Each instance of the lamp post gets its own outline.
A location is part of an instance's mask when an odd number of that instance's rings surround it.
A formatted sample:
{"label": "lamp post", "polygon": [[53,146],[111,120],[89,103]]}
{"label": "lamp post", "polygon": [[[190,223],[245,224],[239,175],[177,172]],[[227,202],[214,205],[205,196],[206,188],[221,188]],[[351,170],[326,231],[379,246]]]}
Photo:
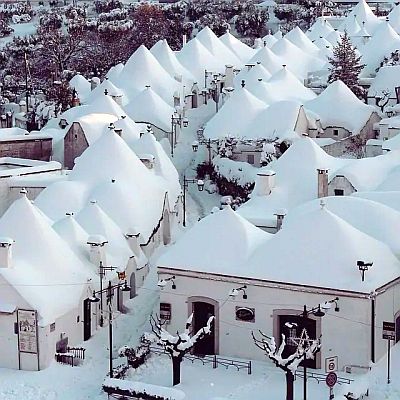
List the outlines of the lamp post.
{"label": "lamp post", "polygon": [[372,267],[373,263],[374,262],[365,262],[360,260],[356,262],[358,263],[357,264],[358,268],[361,273],[362,280],[364,283],[365,278],[365,274],[369,269],[369,267]]}
{"label": "lamp post", "polygon": [[[114,290],[120,291],[121,290],[124,292],[130,291],[132,289],[127,285],[127,281],[125,280],[124,284],[119,283],[113,286],[110,280],[106,289],[102,289],[97,292],[94,291],[92,296],[89,299],[90,302],[96,303],[101,301],[103,292],[107,292],[107,301],[109,316],[109,374],[110,378],[113,378],[113,360],[112,356],[113,336],[113,328],[112,324],[113,318],[112,301],[114,294]],[[100,299],[95,295],[100,294]]]}
{"label": "lamp post", "polygon": [[188,118],[184,117],[180,114],[174,113],[171,117],[171,137],[170,141],[171,147],[171,157],[175,156],[174,155],[174,147],[176,144],[176,126],[179,125],[180,129],[182,126],[186,128],[189,124],[189,122]]}
{"label": "lamp post", "polygon": [[307,400],[307,368],[306,364],[307,358],[307,351],[306,353],[307,344],[306,342],[310,340],[307,333],[306,328],[306,321],[311,313],[316,317],[322,318],[325,314],[325,312],[321,310],[326,310],[330,309],[332,304],[335,303],[335,313],[340,311],[338,303],[339,299],[338,297],[335,298],[308,310],[306,305],[304,305],[303,312],[299,315],[303,320],[303,332],[301,336],[306,336],[298,339],[298,346],[302,345],[304,353],[303,364],[303,400]]}
{"label": "lamp post", "polygon": [[214,78],[211,83],[211,88],[214,94],[214,99],[216,107],[216,113],[218,113],[219,109],[219,103],[220,85],[221,78],[217,75],[214,75]]}
{"label": "lamp post", "polygon": [[194,141],[192,144],[192,148],[193,152],[197,152],[200,144],[203,145],[205,145],[208,151],[208,164],[211,165],[212,161],[212,143],[211,139],[206,139],[208,140]]}
{"label": "lamp post", "polygon": [[200,180],[194,179],[187,179],[185,175],[183,177],[183,225],[185,228],[186,224],[186,191],[188,187],[188,185],[192,183],[196,183],[199,191],[203,191],[204,189],[204,181],[199,179]]}

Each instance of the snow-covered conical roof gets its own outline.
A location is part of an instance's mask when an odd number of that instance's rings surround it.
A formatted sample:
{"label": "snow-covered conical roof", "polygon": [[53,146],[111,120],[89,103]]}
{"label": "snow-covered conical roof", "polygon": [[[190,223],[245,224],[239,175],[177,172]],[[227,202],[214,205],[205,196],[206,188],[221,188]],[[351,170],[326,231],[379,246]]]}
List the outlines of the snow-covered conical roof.
{"label": "snow-covered conical roof", "polygon": [[80,124],[83,130],[86,139],[89,145],[93,144],[101,136],[104,131],[110,124],[115,122],[119,118],[115,115],[107,114],[90,113],[74,120],[73,122],[76,122]]}
{"label": "snow-covered conical roof", "polygon": [[81,75],[80,74],[76,74],[69,82],[69,86],[73,89],[75,89],[81,102],[83,102],[91,92],[91,85],[89,81]]}
{"label": "snow-covered conical roof", "polygon": [[[400,212],[381,203],[353,196],[332,196],[323,200],[329,210],[359,230],[388,245],[396,256],[400,256],[400,238],[397,233],[400,222]],[[315,199],[291,210],[287,216],[287,220],[294,218],[301,214],[315,211],[316,209],[320,208],[320,199]],[[368,218],[364,217],[368,214]]]}
{"label": "snow-covered conical roof", "polygon": [[361,76],[366,77],[375,74],[375,70],[379,67],[384,57],[390,56],[391,52],[400,49],[400,37],[391,26],[388,22],[382,22],[366,45],[362,49],[362,56],[361,63],[366,64],[361,72]]}
{"label": "snow-covered conical roof", "polygon": [[231,50],[242,62],[247,63],[250,58],[255,54],[255,50],[245,44],[235,37],[229,32],[227,32],[219,38],[221,42]]}
{"label": "snow-covered conical roof", "polygon": [[191,71],[198,83],[204,83],[204,70],[223,73],[225,70],[225,64],[211,53],[196,37],[187,43],[177,54],[178,59],[184,67]]}
{"label": "snow-covered conical roof", "polygon": [[220,40],[210,28],[206,26],[195,36],[211,53],[225,64],[229,64],[237,67],[242,64],[238,57],[224,44]]}
{"label": "snow-covered conical roof", "polygon": [[395,30],[398,34],[400,31],[400,5],[398,4],[392,9],[388,16],[390,24]]}
{"label": "snow-covered conical roof", "polygon": [[150,51],[155,57],[164,69],[174,78],[181,76],[185,82],[189,82],[193,83],[195,79],[191,73],[179,62],[176,55],[172,50],[169,45],[166,39],[159,40],[150,50]]}
{"label": "snow-covered conical roof", "polygon": [[124,65],[122,62],[111,67],[107,73],[106,76],[110,81],[114,82],[118,81],[118,79],[124,67]]}
{"label": "snow-covered conical roof", "polygon": [[355,18],[358,22],[360,27],[364,21],[368,31],[373,34],[378,27],[381,22],[378,18],[373,12],[370,7],[365,0],[360,0],[345,19],[341,25],[339,29],[343,31],[349,29],[354,22]]}
{"label": "snow-covered conical roof", "polygon": [[179,85],[160,64],[151,52],[142,44],[131,56],[126,63],[118,79],[118,85],[125,88],[126,93],[129,98],[130,99],[140,92],[149,84],[165,101],[172,104],[174,92],[179,89]]}
{"label": "snow-covered conical roof", "polygon": [[285,63],[293,72],[297,76],[303,80],[307,76],[308,72],[317,70],[321,68],[323,64],[321,60],[308,54],[295,45],[284,37],[277,42],[271,49],[272,51],[285,61]]}
{"label": "snow-covered conical roof", "polygon": [[281,70],[273,75],[268,82],[270,85],[272,93],[278,93],[281,99],[293,100],[297,100],[301,102],[313,99],[316,97],[315,93],[310,89],[305,87],[297,78],[287,67],[283,67]]}
{"label": "snow-covered conical roof", "polygon": [[259,62],[272,74],[281,70],[282,66],[286,62],[267,47],[261,47],[257,52],[249,61],[250,64],[253,63],[255,64]]}
{"label": "snow-covered conical roof", "polygon": [[116,130],[121,129],[122,131],[122,138],[129,144],[135,141],[140,138],[141,129],[139,125],[134,122],[130,117],[126,116],[122,116],[118,120],[114,122],[114,126]]}
{"label": "snow-covered conical roof", "polygon": [[[257,247],[269,239],[271,235],[255,227],[239,215],[228,206],[222,210],[209,215],[201,220],[196,224],[172,246],[167,252],[162,255],[158,261],[158,265],[167,267],[182,268],[198,271],[224,273],[230,276],[230,271],[243,267],[242,272],[242,276],[247,276],[248,272],[243,265]],[[204,248],[208,248],[205,253]],[[235,251],[231,251],[234,247]]]}
{"label": "snow-covered conical roof", "polygon": [[174,113],[174,108],[168,104],[150,87],[140,92],[137,96],[133,97],[130,103],[125,108],[127,114],[133,119],[138,122],[142,122],[151,123],[165,131],[170,130],[171,122],[171,117]]}
{"label": "snow-covered conical roof", "polygon": [[[250,92],[267,105],[272,104],[281,100],[286,100],[286,96],[288,96],[288,93],[278,92],[272,92],[272,88],[270,83],[263,81],[255,82],[248,88]],[[282,97],[283,94],[283,99]]]}
{"label": "snow-covered conical roof", "polygon": [[400,191],[379,191],[373,190],[375,191],[357,191],[350,196],[354,197],[361,198],[381,203],[385,205],[398,211],[400,211]]}
{"label": "snow-covered conical roof", "polygon": [[307,36],[312,42],[321,36],[326,38],[330,33],[334,31],[334,29],[330,23],[323,17],[318,17],[307,33]]}
{"label": "snow-covered conical roof", "polygon": [[291,42],[305,52],[312,55],[317,56],[319,52],[319,49],[313,43],[304,33],[297,25],[295,28],[294,28],[285,35],[285,38]]}
{"label": "snow-covered conical roof", "polygon": [[87,242],[89,235],[84,229],[76,220],[71,212],[68,215],[53,224],[53,228],[58,234],[71,248],[78,257],[82,260],[89,261],[89,248]]}
{"label": "snow-covered conical roof", "polygon": [[383,92],[388,91],[391,97],[396,98],[395,88],[400,86],[400,65],[395,65],[393,66],[385,66],[380,68],[368,91],[368,96],[374,97],[378,95],[382,95]]}
{"label": "snow-covered conical roof", "polygon": [[278,29],[278,31],[273,34],[274,37],[279,40],[282,39],[283,35],[280,29]]}
{"label": "snow-covered conical roof", "polygon": [[246,131],[246,137],[253,138],[264,138],[273,141],[277,139],[280,140],[284,139],[289,131],[294,131],[302,105],[300,103],[292,101],[279,101],[274,103],[257,115],[249,125]]}
{"label": "snow-covered conical roof", "polygon": [[11,237],[15,242],[12,246],[12,268],[1,268],[0,273],[26,301],[29,306],[38,311],[40,318],[40,325],[45,326],[78,306],[88,278],[94,278],[91,271],[90,265],[81,261],[53,229],[48,218],[24,195],[12,204],[0,220],[0,231],[2,237]]}
{"label": "snow-covered conical roof", "polygon": [[271,76],[271,74],[261,63],[257,63],[251,70],[244,69],[235,77],[234,82],[236,87],[240,87],[242,80],[244,80],[247,88],[251,91],[251,87],[255,84],[257,84],[260,79],[265,82],[268,81]]}
{"label": "snow-covered conical roof", "polygon": [[123,98],[124,98],[124,94],[123,90],[122,90],[116,86],[108,79],[104,79],[102,83],[99,85],[86,97],[85,102],[89,104],[96,100],[99,97],[103,97],[106,93],[110,96],[115,97],[119,96]]}
{"label": "snow-covered conical roof", "polygon": [[89,235],[101,235],[108,241],[107,248],[107,264],[115,265],[124,269],[127,265],[129,258],[133,255],[126,240],[126,239],[118,226],[104,211],[94,199],[82,209],[76,216],[77,221]]}
{"label": "snow-covered conical roof", "polygon": [[333,53],[333,47],[331,43],[326,39],[322,37],[321,37],[312,42],[318,47],[319,51],[319,57],[325,60],[325,62],[327,57],[332,57]]}
{"label": "snow-covered conical roof", "polygon": [[326,36],[326,40],[333,46],[336,46],[341,40],[341,38],[343,34],[341,31],[335,29],[335,30],[330,33]]}
{"label": "snow-covered conical roof", "polygon": [[[246,264],[250,277],[258,277],[274,281],[348,290],[352,290],[367,293],[396,278],[400,275],[400,263],[385,243],[380,242],[357,229],[330,211],[329,205],[295,217],[285,219],[282,229],[271,239],[260,246]],[[360,259],[366,259],[374,262],[374,266],[365,275],[365,281],[361,280],[360,273],[356,262]],[[264,263],[267,258],[269,263]]]}
{"label": "snow-covered conical roof", "polygon": [[[341,81],[339,80],[333,82],[315,99],[305,103],[305,107],[319,116],[323,127],[332,126],[341,127],[345,128],[354,134],[358,134],[368,121],[375,109],[371,106],[367,105],[357,98],[351,90]],[[334,108],[335,112],[331,112]]]}
{"label": "snow-covered conical roof", "polygon": [[232,95],[226,102],[221,109],[205,126],[204,134],[206,138],[222,138],[228,136],[241,137],[246,136],[246,129],[249,124],[267,105],[257,98],[245,88],[237,88]]}
{"label": "snow-covered conical roof", "polygon": [[344,30],[347,32],[349,37],[357,36],[360,31],[361,31],[361,27],[355,15],[352,20],[348,20],[348,21]]}
{"label": "snow-covered conical roof", "polygon": [[262,39],[263,44],[267,47],[271,48],[279,39],[275,37],[275,36],[271,34],[266,34]]}
{"label": "snow-covered conical roof", "polygon": [[99,93],[99,96],[96,97],[88,104],[90,112],[95,113],[99,113],[110,114],[114,115],[118,118],[125,114],[124,110],[108,95],[106,95],[103,93]]}

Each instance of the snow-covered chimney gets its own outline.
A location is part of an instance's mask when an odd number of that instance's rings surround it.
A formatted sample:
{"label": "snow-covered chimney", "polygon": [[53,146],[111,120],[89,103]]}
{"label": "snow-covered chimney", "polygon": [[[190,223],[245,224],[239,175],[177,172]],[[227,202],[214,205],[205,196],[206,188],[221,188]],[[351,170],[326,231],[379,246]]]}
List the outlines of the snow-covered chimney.
{"label": "snow-covered chimney", "polygon": [[318,198],[325,197],[329,196],[328,195],[328,169],[317,169],[318,175]]}
{"label": "snow-covered chimney", "polygon": [[187,43],[187,35],[185,34],[183,34],[182,41],[182,46],[185,46]]}
{"label": "snow-covered chimney", "polygon": [[139,243],[140,235],[140,234],[138,230],[134,227],[133,227],[129,229],[125,235],[126,238],[131,249],[135,255],[139,255],[141,251],[140,242]]}
{"label": "snow-covered chimney", "polygon": [[272,190],[275,186],[275,177],[276,173],[274,171],[270,170],[265,170],[267,171],[258,172],[257,174],[256,185],[255,184],[256,194],[259,196],[268,196],[271,192]]}
{"label": "snow-covered chimney", "polygon": [[102,262],[105,266],[106,264],[106,257],[105,246],[108,242],[104,236],[100,235],[92,235],[88,237],[87,243],[90,247],[90,252],[89,250],[90,258],[90,262],[96,266],[97,266]]}
{"label": "snow-covered chimney", "polygon": [[100,83],[100,79],[97,77],[93,77],[90,82],[91,84],[91,90],[94,90]]}
{"label": "snow-covered chimney", "polygon": [[288,211],[284,209],[280,209],[274,214],[277,218],[277,223],[276,230],[279,231],[281,229],[284,218],[286,216],[287,212]]}
{"label": "snow-covered chimney", "polygon": [[12,266],[12,245],[14,242],[14,240],[10,238],[6,237],[1,237],[0,240],[0,268],[11,268]]}
{"label": "snow-covered chimney", "polygon": [[122,128],[115,128],[114,131],[118,136],[122,137]]}
{"label": "snow-covered chimney", "polygon": [[230,87],[231,89],[234,85],[234,74],[233,69],[234,69],[233,65],[227,64],[225,70],[225,82],[224,86],[225,88]]}
{"label": "snow-covered chimney", "polygon": [[25,100],[21,100],[19,103],[19,112],[22,113],[26,113],[27,109],[27,106]]}
{"label": "snow-covered chimney", "polygon": [[143,164],[150,170],[154,168],[155,158],[152,154],[140,154],[139,157]]}
{"label": "snow-covered chimney", "polygon": [[256,65],[253,63],[248,63],[250,64],[245,64],[245,68],[246,66],[248,71],[249,71]]}

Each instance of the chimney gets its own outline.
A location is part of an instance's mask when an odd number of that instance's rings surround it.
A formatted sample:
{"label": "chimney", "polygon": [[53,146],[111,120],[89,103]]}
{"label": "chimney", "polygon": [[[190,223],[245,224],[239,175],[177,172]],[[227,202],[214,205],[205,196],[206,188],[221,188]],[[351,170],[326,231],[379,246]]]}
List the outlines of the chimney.
{"label": "chimney", "polygon": [[140,241],[139,243],[140,238],[140,234],[137,229],[135,227],[128,229],[127,234],[126,232],[125,236],[132,251],[135,255],[139,255],[141,252]]}
{"label": "chimney", "polygon": [[185,33],[182,38],[182,46],[185,46],[187,43],[187,36]]}
{"label": "chimney", "polygon": [[25,101],[23,100],[22,99],[19,103],[19,112],[22,113],[26,113],[27,111],[27,105]]}
{"label": "chimney", "polygon": [[12,268],[12,245],[14,242],[14,240],[10,238],[5,237],[1,237],[0,240],[0,268]]}
{"label": "chimney", "polygon": [[227,66],[226,64],[225,74],[225,78],[224,87],[227,88],[227,87],[232,88],[234,85],[234,81],[233,83],[234,78],[234,74],[233,69],[234,69],[233,65],[228,64]]}
{"label": "chimney", "polygon": [[90,262],[96,266],[100,265],[102,262],[105,266],[106,264],[106,257],[105,246],[108,242],[103,235],[92,235],[88,237],[87,243],[90,247],[90,252],[89,250],[90,258]]}
{"label": "chimney", "polygon": [[80,105],[80,101],[79,97],[75,96],[72,100],[72,107],[76,107]]}
{"label": "chimney", "polygon": [[274,214],[277,218],[277,223],[276,230],[277,232],[281,229],[285,215],[287,214],[287,211],[284,209],[280,209]]}
{"label": "chimney", "polygon": [[115,95],[111,95],[112,99],[120,106],[122,106],[122,95],[120,94],[113,94]]}
{"label": "chimney", "polygon": [[143,155],[139,155],[139,157],[142,163],[150,170],[154,168],[155,158],[152,154],[141,154]]}
{"label": "chimney", "polygon": [[328,195],[328,169],[317,169],[318,175],[318,198],[325,197],[329,196]]}
{"label": "chimney", "polygon": [[115,128],[114,131],[118,136],[122,137],[122,129],[120,128]]}
{"label": "chimney", "polygon": [[261,196],[268,196],[271,192],[272,190],[275,186],[275,172],[271,170],[265,170],[267,171],[259,172],[258,171],[257,176],[255,188],[256,195]]}
{"label": "chimney", "polygon": [[97,77],[93,77],[90,82],[91,84],[91,90],[93,91],[100,83],[100,79]]}

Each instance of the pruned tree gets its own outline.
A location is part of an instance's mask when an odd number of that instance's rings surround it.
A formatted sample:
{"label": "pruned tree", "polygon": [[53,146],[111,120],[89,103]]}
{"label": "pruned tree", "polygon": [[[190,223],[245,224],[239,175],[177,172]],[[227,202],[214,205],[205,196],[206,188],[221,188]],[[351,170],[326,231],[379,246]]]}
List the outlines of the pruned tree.
{"label": "pruned tree", "polygon": [[345,31],[337,45],[333,49],[333,57],[327,57],[330,64],[329,70],[330,74],[328,78],[328,82],[331,83],[337,80],[340,80],[345,83],[354,94],[361,99],[364,99],[365,95],[364,89],[359,85],[358,78],[361,71],[365,65],[361,63],[361,56],[357,56],[356,50],[352,45],[348,33]]}
{"label": "pruned tree", "polygon": [[162,346],[172,359],[173,371],[173,384],[174,386],[180,383],[180,371],[181,363],[185,354],[189,352],[197,342],[203,339],[207,335],[211,333],[211,325],[214,319],[214,315],[209,318],[205,327],[201,328],[198,332],[191,336],[191,329],[193,318],[193,314],[191,314],[187,320],[184,332],[182,333],[177,332],[176,335],[171,335],[164,327],[165,322],[160,319],[158,315],[150,317],[150,322],[153,334],[154,334],[158,343]]}
{"label": "pruned tree", "polygon": [[286,400],[293,400],[294,396],[294,374],[300,364],[304,359],[313,359],[315,354],[320,350],[321,344],[320,338],[316,339],[305,339],[298,345],[295,352],[285,358],[283,357],[283,353],[287,344],[286,339],[284,334],[282,334],[282,340],[279,348],[277,345],[274,337],[265,335],[260,329],[259,333],[261,338],[257,338],[252,331],[252,337],[255,345],[260,349],[273,361],[276,366],[285,372],[286,380]]}

